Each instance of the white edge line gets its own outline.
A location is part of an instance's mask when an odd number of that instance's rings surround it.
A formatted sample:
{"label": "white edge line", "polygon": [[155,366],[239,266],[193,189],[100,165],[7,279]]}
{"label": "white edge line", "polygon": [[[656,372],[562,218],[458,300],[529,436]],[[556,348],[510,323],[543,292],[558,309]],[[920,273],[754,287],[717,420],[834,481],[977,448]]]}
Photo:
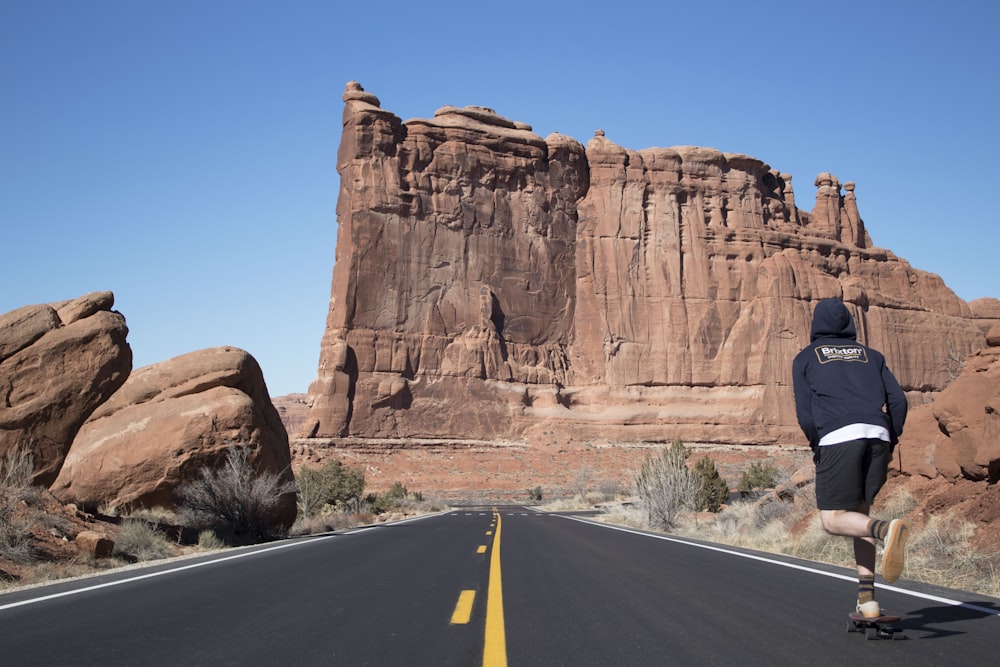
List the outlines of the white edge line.
{"label": "white edge line", "polygon": [[[558,515],[564,518],[606,528],[633,534],[718,552],[816,574],[848,581],[856,581],[855,577],[826,571],[811,567],[783,561],[716,546],[664,535],[656,534],[566,515]],[[879,588],[910,596],[964,608],[988,615],[1000,616],[1000,611],[964,602],[910,590],[886,584],[880,583]]]}
{"label": "white edge line", "polygon": [[[436,515],[430,514],[399,521],[365,526],[342,533],[330,533],[306,539],[287,542],[269,547],[245,551],[240,553],[182,566],[75,589],[24,600],[0,606],[0,611],[101,589],[175,573],[283,549],[302,545],[317,541],[328,539],[336,535],[342,537],[353,534],[375,529],[392,524],[408,523]],[[156,562],[149,562],[149,566],[155,566]],[[57,585],[59,581],[52,584]]]}

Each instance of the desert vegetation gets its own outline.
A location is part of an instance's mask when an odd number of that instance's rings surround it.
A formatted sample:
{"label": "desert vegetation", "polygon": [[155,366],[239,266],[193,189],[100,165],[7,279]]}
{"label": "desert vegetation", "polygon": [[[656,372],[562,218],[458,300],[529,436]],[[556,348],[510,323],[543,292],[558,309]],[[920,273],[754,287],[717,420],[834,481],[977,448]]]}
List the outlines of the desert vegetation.
{"label": "desert vegetation", "polygon": [[203,467],[196,478],[180,486],[177,491],[180,522],[190,528],[213,531],[227,543],[251,543],[264,541],[282,536],[274,520],[283,497],[296,492],[294,483],[284,482],[277,473],[256,471],[250,460],[251,450],[248,446],[236,445],[228,448],[225,463],[218,469]]}
{"label": "desert vegetation", "polygon": [[365,493],[365,479],[363,470],[346,466],[339,460],[331,459],[319,468],[303,467],[296,476],[298,495],[298,516],[290,532],[294,535],[313,534],[349,528],[374,522],[382,517],[425,513],[442,510],[445,505],[433,499],[425,499],[421,492],[412,492],[400,481],[395,481],[385,493]]}
{"label": "desert vegetation", "polygon": [[33,457],[26,447],[16,447],[0,459],[0,557],[16,563],[30,562],[33,556],[29,539],[29,529],[34,513],[31,508],[41,491],[32,485]]}
{"label": "desert vegetation", "polygon": [[[852,543],[846,538],[828,535],[821,527],[816,509],[813,483],[797,487],[787,482],[774,466],[753,461],[742,471],[735,485],[737,494],[726,494],[732,502],[719,502],[721,487],[717,470],[703,459],[690,466],[690,451],[679,440],[649,456],[634,476],[632,500],[604,505],[604,521],[806,559],[853,568],[854,562]],[[1000,597],[1000,555],[971,548],[974,525],[955,515],[944,513],[916,523],[908,548],[905,578],[936,585]],[[888,519],[911,516],[918,503],[903,487],[879,496],[872,514]]]}
{"label": "desert vegetation", "polygon": [[[221,468],[202,468],[194,479],[178,488],[176,508],[104,507],[91,509],[92,513],[59,503],[46,489],[32,484],[33,462],[29,448],[16,448],[0,458],[0,588],[84,575],[128,565],[275,539],[287,534],[302,535],[349,528],[392,518],[441,510],[445,505],[418,492],[411,492],[399,480],[383,493],[365,492],[364,472],[332,460],[319,468],[302,468],[292,484],[277,474],[259,470],[252,464],[250,447],[237,444],[228,448]],[[73,540],[82,531],[96,531],[114,542],[109,554],[88,554],[78,549]],[[299,512],[289,531],[275,527],[274,515],[285,495],[296,492]]]}

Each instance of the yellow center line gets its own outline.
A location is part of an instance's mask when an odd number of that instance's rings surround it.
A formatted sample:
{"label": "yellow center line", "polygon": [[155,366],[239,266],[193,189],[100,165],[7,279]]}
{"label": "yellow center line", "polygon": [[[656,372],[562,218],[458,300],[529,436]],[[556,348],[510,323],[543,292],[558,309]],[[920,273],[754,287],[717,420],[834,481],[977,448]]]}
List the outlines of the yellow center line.
{"label": "yellow center line", "polygon": [[483,667],[506,667],[507,663],[502,592],[502,583],[500,561],[500,543],[502,522],[499,512],[494,509],[496,520],[496,528],[491,555],[487,602]]}
{"label": "yellow center line", "polygon": [[463,590],[460,594],[457,604],[450,621],[451,624],[467,624],[471,617],[472,608],[476,593],[476,590]]}
{"label": "yellow center line", "polygon": [[477,549],[477,554],[481,554],[485,553],[487,549],[487,545],[480,545]]}

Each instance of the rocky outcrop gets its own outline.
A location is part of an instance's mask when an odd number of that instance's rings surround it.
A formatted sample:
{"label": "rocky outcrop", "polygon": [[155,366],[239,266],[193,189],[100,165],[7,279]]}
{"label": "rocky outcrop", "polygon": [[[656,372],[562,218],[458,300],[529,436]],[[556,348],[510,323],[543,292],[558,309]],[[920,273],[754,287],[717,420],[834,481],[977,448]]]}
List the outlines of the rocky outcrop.
{"label": "rocky outcrop", "polygon": [[[198,475],[202,467],[217,468],[225,459],[226,449],[232,445],[249,445],[253,451],[251,460],[259,471],[275,473],[292,482],[288,436],[269,397],[260,366],[247,352],[231,347],[219,347],[191,353],[136,370],[120,390],[92,414],[76,436],[51,491],[64,502],[72,502],[87,508],[174,507],[176,487]],[[296,514],[294,495],[286,496],[279,515],[274,518],[277,525],[290,526]]]}
{"label": "rocky outcrop", "polygon": [[28,306],[0,315],[0,457],[16,447],[29,447],[33,455],[36,483],[46,485],[55,479],[72,440],[89,415],[123,385],[132,369],[132,352],[126,340],[128,331],[123,315],[112,310],[114,299],[112,292],[97,292],[64,302]]}
{"label": "rocky outcrop", "polygon": [[74,541],[81,554],[89,559],[110,558],[113,554],[115,544],[113,539],[103,533],[95,531],[81,531],[76,537]]}
{"label": "rocky outcrop", "polygon": [[1000,299],[989,297],[974,300],[968,303],[972,314],[973,319],[984,333],[988,333],[996,324],[1000,324]]}
{"label": "rocky outcrop", "polygon": [[272,403],[277,411],[282,422],[288,434],[298,433],[301,431],[306,419],[308,407],[308,395],[301,393],[295,393],[282,396],[272,397]]}
{"label": "rocky outcrop", "polygon": [[961,373],[932,403],[913,410],[908,418],[900,444],[899,468],[902,472],[932,479],[939,476],[952,481],[963,479],[995,485],[1000,479],[1000,324],[994,324],[987,335],[988,347],[965,360]]}
{"label": "rocky outcrop", "polygon": [[352,81],[345,92],[344,129],[339,154],[338,236],[330,308],[303,437],[477,438],[519,437],[546,432],[616,440],[681,438],[689,442],[742,443],[800,443],[789,382],[790,359],[807,341],[814,302],[838,296],[850,304],[862,341],[883,350],[915,405],[931,398],[954,377],[963,358],[985,346],[985,338],[968,308],[940,279],[875,246],[856,205],[855,186],[826,173],[816,177],[816,205],[810,213],[796,208],[790,177],[751,157],[692,146],[634,151],[614,144],[599,131],[585,146],[559,133],[544,138],[484,107],[441,108],[432,119],[401,120],[381,107],[377,98]]}

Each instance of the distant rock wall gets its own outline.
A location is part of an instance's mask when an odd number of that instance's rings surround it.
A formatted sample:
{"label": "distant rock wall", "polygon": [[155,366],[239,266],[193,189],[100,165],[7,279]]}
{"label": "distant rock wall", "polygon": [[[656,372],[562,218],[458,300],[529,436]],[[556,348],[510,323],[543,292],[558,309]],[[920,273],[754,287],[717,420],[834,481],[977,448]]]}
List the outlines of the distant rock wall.
{"label": "distant rock wall", "polygon": [[842,185],[832,174],[818,175],[816,205],[810,213],[796,208],[790,177],[752,157],[696,147],[657,148],[635,151],[617,146],[598,131],[586,146],[559,133],[543,138],[483,107],[443,107],[432,118],[403,121],[381,107],[377,98],[352,81],[345,92],[344,129],[339,154],[338,236],[330,308],[302,437],[520,437],[544,430],[617,439],[654,438],[723,443],[790,443],[802,440],[795,424],[789,372],[790,359],[807,342],[814,302],[834,295],[850,303],[862,341],[882,350],[914,403],[925,401],[956,375],[961,360],[985,346],[985,336],[969,309],[937,276],[916,269],[886,250],[875,247],[858,211],[853,182]]}

